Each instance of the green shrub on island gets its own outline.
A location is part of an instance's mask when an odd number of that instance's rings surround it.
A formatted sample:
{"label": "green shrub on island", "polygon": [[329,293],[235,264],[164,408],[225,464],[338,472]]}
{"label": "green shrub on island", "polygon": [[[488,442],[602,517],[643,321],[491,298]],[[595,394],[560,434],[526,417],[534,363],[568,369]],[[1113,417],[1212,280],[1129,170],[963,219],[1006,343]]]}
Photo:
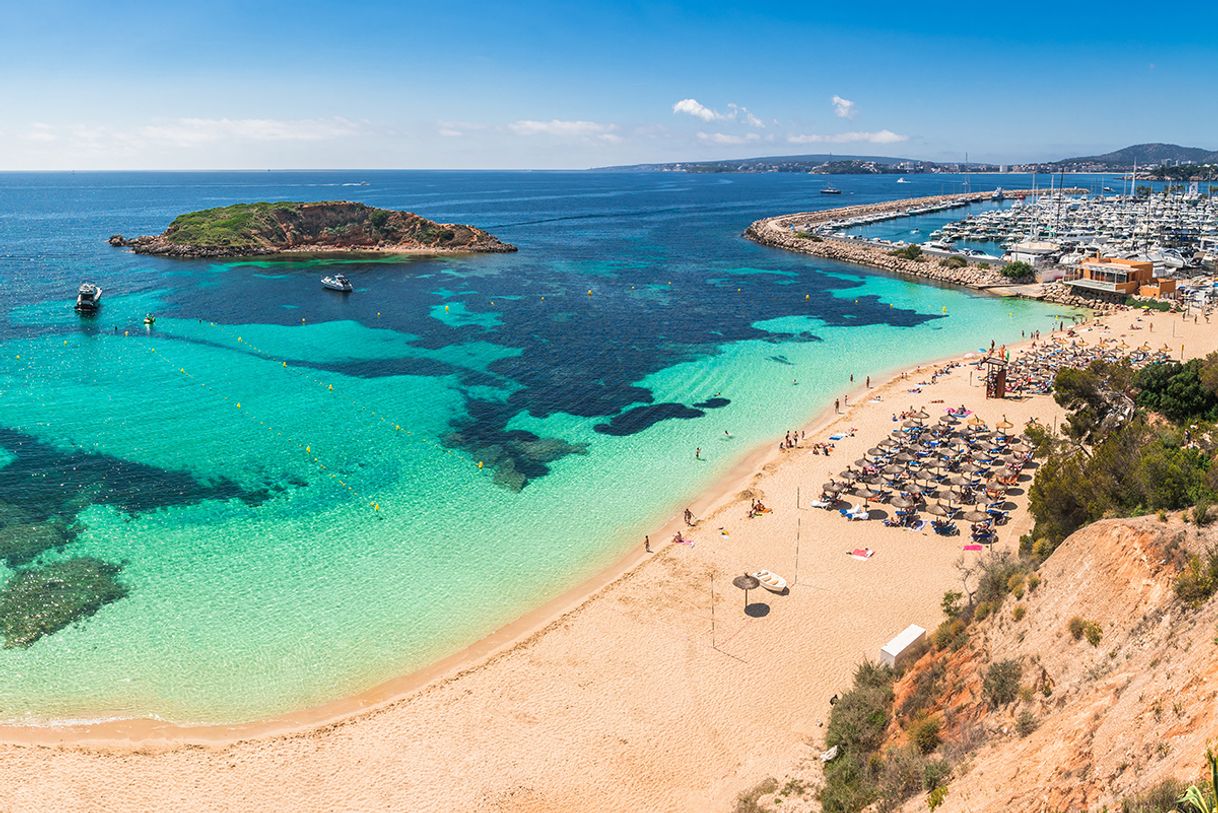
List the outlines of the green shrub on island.
{"label": "green shrub on island", "polygon": [[939,261],[941,266],[951,269],[956,269],[963,268],[968,266],[968,261],[962,257],[958,256],[950,256]]}
{"label": "green shrub on island", "polygon": [[821,237],[813,233],[805,231],[798,231],[794,233],[794,237],[812,242],[821,242],[823,241]]}
{"label": "green shrub on island", "polygon": [[1018,261],[1005,264],[1000,270],[1001,275],[1010,281],[1027,282],[1035,281],[1035,269],[1028,263],[1021,261]]}

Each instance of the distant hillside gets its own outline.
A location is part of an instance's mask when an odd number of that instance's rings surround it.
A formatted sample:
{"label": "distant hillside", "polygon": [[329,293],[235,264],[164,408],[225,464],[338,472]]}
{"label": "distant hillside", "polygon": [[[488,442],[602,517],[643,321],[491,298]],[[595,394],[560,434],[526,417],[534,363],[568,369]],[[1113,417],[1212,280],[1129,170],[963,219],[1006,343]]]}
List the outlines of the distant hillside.
{"label": "distant hillside", "polygon": [[935,172],[956,172],[966,168],[972,171],[994,170],[993,166],[981,164],[946,164],[899,157],[821,154],[773,156],[703,161],[676,162],[599,167],[592,171],[642,172],[732,173],[795,172],[826,174],[889,174]]}
{"label": "distant hillside", "polygon": [[110,238],[111,245],[131,247],[136,253],[183,257],[226,257],[290,253],[335,252],[436,253],[459,251],[484,252],[515,252],[515,248],[474,227],[456,224],[440,224],[412,213],[382,209],[351,202],[259,202],[198,211],[178,216],[162,234],[128,239],[118,234]]}
{"label": "distant hillside", "polygon": [[1134,145],[1100,155],[1070,158],[1052,162],[1049,166],[1066,170],[1082,167],[1113,170],[1123,170],[1132,169],[1135,163],[1140,167],[1166,163],[1184,163],[1201,164],[1218,163],[1218,152],[1196,147],[1185,147],[1173,144],[1155,143],[1147,143]]}

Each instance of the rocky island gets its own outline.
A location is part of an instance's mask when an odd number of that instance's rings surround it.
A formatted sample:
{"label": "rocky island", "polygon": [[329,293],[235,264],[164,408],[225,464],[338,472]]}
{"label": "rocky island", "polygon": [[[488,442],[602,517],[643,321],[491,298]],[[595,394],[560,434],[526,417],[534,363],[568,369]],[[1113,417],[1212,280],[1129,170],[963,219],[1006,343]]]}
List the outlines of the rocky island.
{"label": "rocky island", "polygon": [[462,252],[513,252],[517,249],[482,230],[468,225],[437,223],[413,213],[372,207],[358,202],[257,202],[196,211],[177,217],[163,233],[129,239],[117,234],[109,238],[110,245],[131,248],[135,253],[187,258],[212,258],[288,254],[346,253],[431,254]]}

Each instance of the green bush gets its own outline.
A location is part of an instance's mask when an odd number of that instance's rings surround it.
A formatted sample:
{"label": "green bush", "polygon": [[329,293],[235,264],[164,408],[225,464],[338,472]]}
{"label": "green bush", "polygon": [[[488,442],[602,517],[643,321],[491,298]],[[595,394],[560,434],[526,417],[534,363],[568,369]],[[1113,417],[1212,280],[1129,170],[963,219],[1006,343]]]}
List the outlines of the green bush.
{"label": "green bush", "polygon": [[1089,644],[1097,648],[1102,639],[1102,629],[1098,623],[1092,622],[1088,622],[1084,630],[1084,636]]}
{"label": "green bush", "polygon": [[898,257],[910,260],[918,260],[922,259],[923,251],[919,245],[913,244],[899,249],[895,249],[889,252],[890,256]]}
{"label": "green bush", "polygon": [[1026,616],[1026,607],[1021,604],[1013,608],[1012,615],[1013,620],[1017,622],[1021,621]]}
{"label": "green bush", "polygon": [[1024,709],[1019,714],[1016,719],[1016,731],[1020,737],[1026,737],[1035,731],[1039,724],[1036,717],[1030,710]]}
{"label": "green bush", "polygon": [[1072,638],[1076,641],[1081,640],[1086,629],[1087,621],[1079,616],[1076,616],[1071,618],[1067,625]]}
{"label": "green bush", "polygon": [[1026,262],[1016,261],[1003,266],[1000,272],[1005,278],[1014,281],[1031,281],[1035,279],[1035,271],[1033,267]]}
{"label": "green bush", "polygon": [[1218,548],[1211,548],[1202,556],[1194,555],[1190,556],[1183,570],[1177,575],[1174,586],[1177,596],[1188,605],[1196,607],[1208,601],[1218,589]]}
{"label": "green bush", "polygon": [[968,266],[968,262],[963,257],[957,256],[951,256],[944,259],[940,260],[940,264],[945,267],[951,269],[956,269],[966,267]]}
{"label": "green bush", "polygon": [[922,754],[928,754],[934,751],[941,742],[940,732],[941,726],[940,720],[934,716],[921,716],[908,726],[907,732],[909,739]]}
{"label": "green bush", "polygon": [[988,704],[994,709],[1015,701],[1018,694],[1020,679],[1022,675],[1022,668],[1018,661],[1012,660],[1004,660],[990,664],[983,680],[983,694]]}
{"label": "green bush", "polygon": [[960,618],[949,618],[940,624],[934,633],[933,640],[934,646],[939,649],[959,650],[968,640],[967,624]]}

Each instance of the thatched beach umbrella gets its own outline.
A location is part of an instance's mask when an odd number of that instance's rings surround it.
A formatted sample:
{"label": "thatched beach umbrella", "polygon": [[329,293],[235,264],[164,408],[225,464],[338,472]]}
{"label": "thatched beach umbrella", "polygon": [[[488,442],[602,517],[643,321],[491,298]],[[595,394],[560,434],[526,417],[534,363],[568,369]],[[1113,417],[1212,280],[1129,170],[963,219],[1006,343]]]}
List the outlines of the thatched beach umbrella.
{"label": "thatched beach umbrella", "polygon": [[992,518],[987,513],[976,510],[971,510],[962,514],[962,519],[969,522],[982,522]]}
{"label": "thatched beach umbrella", "polygon": [[748,600],[748,591],[756,588],[760,586],[759,580],[753,576],[748,574],[744,574],[734,578],[732,584],[738,588],[744,590],[744,606],[747,612]]}
{"label": "thatched beach umbrella", "polygon": [[889,504],[899,509],[906,509],[913,508],[917,503],[913,500],[899,495],[889,501]]}
{"label": "thatched beach umbrella", "polygon": [[939,503],[932,503],[934,504],[929,504],[923,509],[928,513],[938,516],[949,516],[952,512]]}

